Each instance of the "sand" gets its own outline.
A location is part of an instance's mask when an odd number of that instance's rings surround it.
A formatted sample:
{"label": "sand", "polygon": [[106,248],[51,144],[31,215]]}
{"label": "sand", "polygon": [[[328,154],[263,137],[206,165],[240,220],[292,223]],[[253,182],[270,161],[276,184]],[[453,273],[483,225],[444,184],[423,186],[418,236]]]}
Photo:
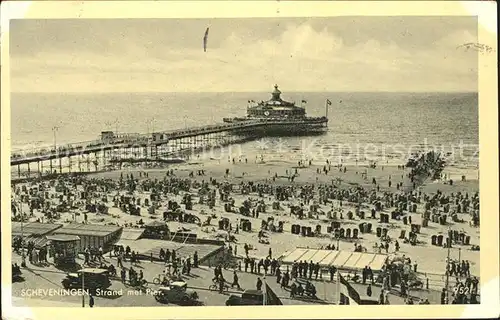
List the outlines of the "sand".
{"label": "sand", "polygon": [[[198,205],[198,198],[194,195],[192,212],[204,222],[209,214],[217,216],[210,222],[213,227],[203,228],[194,224],[182,224],[182,227],[197,233],[199,238],[215,238],[225,236],[226,232],[217,230],[217,221],[222,217],[229,218],[234,229],[237,219],[246,218],[252,222],[252,232],[240,232],[235,235],[237,241],[234,245],[238,255],[244,254],[243,246],[246,242],[253,247],[249,255],[260,258],[267,256],[270,246],[276,258],[283,253],[298,247],[318,248],[333,243],[336,247],[338,242],[326,234],[326,228],[330,223],[324,213],[311,219],[299,220],[290,214],[289,204],[298,204],[298,200],[281,203],[283,210],[271,210],[274,199],[264,198],[267,205],[267,212],[260,214],[258,219],[224,211],[223,204],[219,200],[211,211],[206,205]],[[271,182],[273,175],[278,174],[275,184],[290,184],[285,170],[290,174],[297,168],[297,163],[287,160],[262,162],[251,159],[232,162],[225,160],[195,160],[182,164],[169,165],[168,169],[173,169],[177,177],[188,177],[192,170],[195,174],[193,179],[209,181],[209,177],[237,184],[242,181]],[[349,188],[355,185],[360,185],[366,188],[373,188],[371,181],[373,177],[381,184],[380,191],[389,191],[396,192],[396,183],[403,182],[403,186],[410,187],[410,183],[405,178],[405,171],[389,165],[370,168],[365,164],[351,164],[346,166],[347,172],[341,172],[333,166],[328,175],[316,173],[317,168],[322,169],[325,164],[313,162],[311,166],[298,168],[298,176],[293,183],[297,185],[315,183],[337,183],[340,188]],[[424,243],[414,246],[399,241],[401,248],[397,255],[405,255],[418,264],[418,271],[441,276],[444,272],[448,250],[430,245],[430,237],[435,234],[446,234],[448,227],[431,222],[428,228],[423,228],[417,238]],[[103,224],[113,222],[123,225],[127,223],[135,224],[140,218],[146,223],[155,220],[161,220],[168,200],[175,200],[180,203],[182,195],[161,200],[163,206],[152,215],[148,214],[146,207],[141,210],[141,217],[128,215],[108,202],[109,215],[88,214],[89,222]],[[461,192],[473,193],[478,191],[478,180],[470,180],[465,182],[457,181],[451,186],[440,181],[427,182],[419,188],[424,192],[432,193],[438,190],[444,193]],[[159,168],[143,169],[129,167],[121,170],[89,174],[88,178],[100,177],[104,178],[119,179],[121,173],[126,174],[133,173],[134,177],[139,178],[139,171],[147,172],[150,179],[163,179],[166,169]],[[285,221],[284,233],[269,233],[269,244],[259,244],[257,235],[262,221],[271,216],[277,221]],[[468,246],[455,246],[450,251],[450,258],[458,260],[458,255],[471,263],[471,273],[479,276],[479,251],[471,251]],[[451,223],[450,227],[457,230],[462,230],[471,236],[471,244],[479,245],[479,228],[472,227],[467,223],[471,217],[467,214],[459,214],[464,223]],[[314,228],[321,224],[322,235],[315,237],[306,237],[290,234],[291,225],[296,223]],[[356,227],[362,222],[371,222],[375,231],[379,224],[378,220],[368,218],[361,220],[357,217],[349,221],[345,218],[347,210],[355,211],[354,204],[343,203],[344,220],[340,220],[343,227]],[[360,234],[361,238],[357,240],[368,252],[379,252],[372,247],[379,242],[373,231],[371,234]],[[389,228],[389,236],[394,239],[398,237],[401,230],[410,230],[400,221],[390,220],[390,224],[383,225]],[[83,214],[76,216],[71,213],[66,213],[61,217],[61,221],[83,221]],[[237,209],[249,195],[231,194]],[[340,250],[354,250],[354,242],[340,240]],[[418,212],[410,214],[414,223],[419,223],[423,205],[419,205]],[[326,212],[340,204],[334,200],[331,206],[320,205],[320,211]],[[174,231],[181,226],[178,222],[168,222],[169,228]],[[149,198],[149,193],[137,193],[136,197]],[[205,176],[196,176],[196,170],[205,170]],[[364,210],[369,214],[370,208],[365,203]],[[367,180],[362,177],[361,172],[367,172]],[[394,248],[392,244],[389,253],[394,255]],[[225,176],[225,169],[230,169],[229,176]],[[259,195],[251,194],[250,198],[257,199]],[[392,187],[387,186],[391,176]],[[43,216],[40,212],[35,216]]]}

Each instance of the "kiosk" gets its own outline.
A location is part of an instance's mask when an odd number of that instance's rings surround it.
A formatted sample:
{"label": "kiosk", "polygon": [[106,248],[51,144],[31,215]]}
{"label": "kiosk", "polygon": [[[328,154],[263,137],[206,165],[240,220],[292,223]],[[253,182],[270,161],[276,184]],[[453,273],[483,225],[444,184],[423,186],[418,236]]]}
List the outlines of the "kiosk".
{"label": "kiosk", "polygon": [[50,255],[54,258],[54,264],[58,266],[61,265],[68,265],[75,264],[75,260],[78,253],[78,249],[80,240],[80,237],[73,235],[66,235],[61,234],[57,235],[50,235],[46,238],[50,241],[50,247],[49,251]]}

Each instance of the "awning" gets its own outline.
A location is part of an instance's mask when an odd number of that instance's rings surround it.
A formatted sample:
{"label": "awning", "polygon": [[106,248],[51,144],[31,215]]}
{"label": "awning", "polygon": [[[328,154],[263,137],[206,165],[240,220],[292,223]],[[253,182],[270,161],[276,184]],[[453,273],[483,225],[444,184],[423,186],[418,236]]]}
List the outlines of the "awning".
{"label": "awning", "polygon": [[336,266],[338,268],[343,266],[348,260],[353,252],[344,251],[340,251],[336,258],[332,263],[332,265]]}
{"label": "awning", "polygon": [[282,261],[285,263],[292,263],[299,260],[300,258],[308,249],[298,249],[291,251],[289,254],[282,258]]}
{"label": "awning", "polygon": [[356,264],[360,259],[363,254],[359,252],[353,252],[346,262],[344,264],[342,267],[348,269],[356,269]]}
{"label": "awning", "polygon": [[[26,244],[27,243],[31,241],[34,243],[36,249],[40,249],[44,247],[51,242],[45,237],[47,236],[43,236],[27,235],[29,236],[24,236],[24,240]],[[18,238],[22,237],[19,235],[12,235],[12,239]]]}
{"label": "awning", "polygon": [[318,263],[320,266],[325,267],[334,266],[339,269],[352,270],[361,270],[365,267],[369,267],[374,271],[380,271],[386,262],[388,256],[384,254],[380,254],[361,252],[312,249],[297,248],[297,249],[285,253],[282,257],[281,262],[284,264],[292,264],[297,261],[313,261],[313,263]]}
{"label": "awning", "polygon": [[309,259],[314,263],[320,263],[325,257],[329,255],[330,252],[327,250],[319,250]]}
{"label": "awning", "polygon": [[141,228],[136,228],[138,229],[123,229],[119,241],[126,240],[135,240],[139,239],[142,235],[144,233],[145,229]]}

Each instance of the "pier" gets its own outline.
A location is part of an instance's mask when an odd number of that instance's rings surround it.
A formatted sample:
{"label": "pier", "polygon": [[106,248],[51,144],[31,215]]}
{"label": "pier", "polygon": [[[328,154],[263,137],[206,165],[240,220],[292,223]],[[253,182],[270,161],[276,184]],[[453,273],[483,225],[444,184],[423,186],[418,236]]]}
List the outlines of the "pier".
{"label": "pier", "polygon": [[[247,120],[167,131],[156,132],[149,134],[123,135],[117,135],[111,131],[102,132],[101,138],[93,141],[80,142],[48,148],[39,148],[27,150],[12,150],[10,162],[11,167],[17,166],[17,176],[22,177],[23,170],[29,178],[33,169],[40,173],[48,170],[51,174],[63,172],[63,166],[71,172],[96,171],[114,163],[150,161],[166,162],[166,158],[176,157],[181,158],[192,153],[252,140],[267,136],[278,135],[282,128],[293,129],[294,135],[308,134],[319,134],[325,131],[328,121],[326,117],[309,118],[305,119],[269,119]],[[72,171],[75,164],[77,166],[76,170]]]}

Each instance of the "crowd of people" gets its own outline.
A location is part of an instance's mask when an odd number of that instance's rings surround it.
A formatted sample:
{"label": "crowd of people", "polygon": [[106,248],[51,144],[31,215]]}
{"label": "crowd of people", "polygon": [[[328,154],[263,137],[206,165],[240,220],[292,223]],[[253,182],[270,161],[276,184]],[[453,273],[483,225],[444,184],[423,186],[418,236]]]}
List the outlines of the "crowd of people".
{"label": "crowd of people", "polygon": [[[294,183],[293,178],[306,168],[307,163],[301,162],[298,167],[284,170],[289,184],[275,184],[276,180],[282,177],[275,172],[268,172],[272,178],[265,181],[251,181],[244,179],[237,181],[215,179],[203,170],[198,170],[197,175],[189,173],[186,177],[182,177],[172,169],[166,170],[163,177],[150,178],[148,172],[122,173],[118,179],[104,178],[89,178],[79,175],[66,175],[47,181],[34,181],[27,185],[14,185],[13,190],[29,207],[29,219],[36,211],[41,212],[47,218],[53,219],[60,212],[78,209],[84,210],[94,206],[90,212],[103,213],[95,207],[112,205],[132,214],[131,208],[144,207],[146,200],[148,209],[173,211],[164,203],[172,197],[189,193],[199,196],[199,201],[196,205],[189,200],[191,206],[207,206],[212,210],[218,202],[237,208],[231,211],[259,220],[259,213],[266,213],[266,206],[281,207],[284,215],[294,216],[300,220],[311,220],[315,222],[326,215],[336,221],[353,220],[356,215],[361,219],[368,217],[377,219],[381,212],[389,210],[394,219],[399,220],[409,217],[411,225],[411,213],[419,212],[426,219],[435,214],[451,216],[454,221],[459,222],[459,215],[470,215],[473,226],[479,226],[479,193],[470,194],[459,192],[446,194],[439,191],[429,195],[418,188],[403,189],[398,182],[395,188],[381,190],[380,185],[373,177],[371,186],[350,186],[339,181],[330,183]],[[317,279],[322,277],[322,271],[318,263],[298,261],[285,271],[281,270],[280,262],[270,254],[265,258],[251,258],[245,246],[244,272],[275,275],[282,286],[289,287],[290,280],[300,278]],[[435,170],[440,171],[440,159],[429,155],[400,168],[402,178],[408,177],[413,184],[417,176]],[[198,267],[198,257],[178,258],[175,251],[161,249],[159,258],[171,267],[173,274],[189,273],[191,267]],[[395,271],[388,267],[378,276],[385,290],[389,290],[396,283],[400,284],[402,296],[411,286],[410,279],[405,279],[405,272]],[[468,261],[455,262],[451,261],[445,271],[451,275],[470,276],[470,267]],[[382,236],[374,252],[400,251],[400,242],[387,236]],[[117,260],[117,267],[122,267],[126,258],[135,263],[139,254],[130,249],[121,247],[114,250]],[[85,248],[85,263],[102,260],[102,248]],[[366,267],[362,273],[362,282],[375,282],[373,272]],[[328,174],[333,164],[327,161],[325,167],[316,169],[318,174]],[[38,252],[38,256],[32,254],[30,260],[41,260],[44,255]],[[236,196],[244,198],[239,209],[235,200]],[[336,270],[332,266],[328,271],[332,280]],[[347,168],[338,164],[339,171],[346,174]],[[18,251],[21,243],[15,239],[14,248]],[[355,244],[355,251],[364,251],[360,244]],[[236,215],[236,228],[239,232],[240,224]],[[401,241],[417,244],[408,238]],[[88,223],[86,211],[84,222]],[[149,194],[144,201],[144,193]],[[307,164],[313,165],[310,159]]]}
{"label": "crowd of people", "polygon": [[16,236],[13,240],[13,248],[16,253],[21,254],[25,247],[29,263],[36,265],[41,264],[47,264],[48,262],[47,258],[48,254],[48,247],[44,246],[38,249],[35,247],[35,243],[32,239],[26,242],[21,236]]}

